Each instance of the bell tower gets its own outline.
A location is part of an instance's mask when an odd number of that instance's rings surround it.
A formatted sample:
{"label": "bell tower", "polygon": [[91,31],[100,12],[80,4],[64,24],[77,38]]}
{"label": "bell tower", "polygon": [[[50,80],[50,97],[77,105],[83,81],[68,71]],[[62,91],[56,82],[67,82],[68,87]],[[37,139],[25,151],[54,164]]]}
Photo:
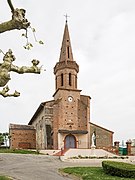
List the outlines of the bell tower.
{"label": "bell tower", "polygon": [[56,92],[59,88],[70,89],[77,89],[77,73],[79,72],[79,68],[78,64],[74,61],[73,57],[71,44],[70,39],[68,28],[68,25],[66,20],[66,22],[64,32],[62,44],[61,49],[60,55],[59,62],[57,62],[54,68],[54,73],[56,78],[55,79],[55,86]]}
{"label": "bell tower", "polygon": [[89,104],[90,102],[90,97],[86,96],[80,95],[81,89],[80,91],[77,87],[77,75],[79,71],[79,67],[75,60],[74,61],[71,44],[68,27],[67,20],[66,20],[63,37],[62,43],[59,60],[56,64],[54,68],[55,80],[55,92],[53,96],[54,97],[53,116],[53,147],[54,149],[69,148],[88,148],[89,146],[89,134],[90,108]]}

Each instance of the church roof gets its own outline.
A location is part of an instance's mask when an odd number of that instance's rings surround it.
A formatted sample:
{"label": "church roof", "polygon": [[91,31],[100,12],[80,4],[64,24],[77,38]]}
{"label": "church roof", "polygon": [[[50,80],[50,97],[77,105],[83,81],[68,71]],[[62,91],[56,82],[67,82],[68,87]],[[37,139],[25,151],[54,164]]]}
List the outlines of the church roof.
{"label": "church roof", "polygon": [[114,133],[114,132],[105,128],[91,122],[90,121],[90,125],[92,125],[102,129],[109,132]]}
{"label": "church roof", "polygon": [[28,124],[29,125],[31,125],[39,114],[47,103],[49,102],[53,102],[55,100],[49,100],[51,101],[42,102],[39,106],[31,119]]}

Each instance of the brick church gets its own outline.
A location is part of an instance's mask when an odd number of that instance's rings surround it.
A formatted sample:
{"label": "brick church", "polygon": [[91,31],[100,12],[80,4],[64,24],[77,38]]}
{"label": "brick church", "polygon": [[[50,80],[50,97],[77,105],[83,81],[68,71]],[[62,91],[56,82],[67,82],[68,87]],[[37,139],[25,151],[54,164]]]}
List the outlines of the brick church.
{"label": "brick church", "polygon": [[50,149],[73,148],[91,148],[91,137],[94,132],[96,136],[95,146],[100,148],[105,147],[111,147],[113,142],[113,132],[109,130],[90,122],[90,103],[91,97],[86,95],[81,95],[81,90],[78,89],[78,80],[77,76],[79,72],[79,66],[75,60],[74,61],[72,50],[70,38],[67,21],[66,20],[65,26],[59,60],[56,64],[54,68],[55,82],[55,91],[53,95],[53,100],[41,103],[31,119],[27,125],[18,125],[10,124],[10,131],[11,139],[10,144],[11,148],[35,148],[34,146],[40,149]]}

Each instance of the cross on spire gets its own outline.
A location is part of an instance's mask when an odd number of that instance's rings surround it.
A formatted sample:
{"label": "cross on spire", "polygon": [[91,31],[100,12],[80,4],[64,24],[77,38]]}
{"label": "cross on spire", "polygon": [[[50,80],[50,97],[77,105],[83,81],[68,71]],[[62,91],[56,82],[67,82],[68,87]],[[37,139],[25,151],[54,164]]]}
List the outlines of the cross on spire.
{"label": "cross on spire", "polygon": [[66,14],[67,15],[65,15],[64,15],[66,19],[66,24],[67,22],[68,17],[71,17]]}

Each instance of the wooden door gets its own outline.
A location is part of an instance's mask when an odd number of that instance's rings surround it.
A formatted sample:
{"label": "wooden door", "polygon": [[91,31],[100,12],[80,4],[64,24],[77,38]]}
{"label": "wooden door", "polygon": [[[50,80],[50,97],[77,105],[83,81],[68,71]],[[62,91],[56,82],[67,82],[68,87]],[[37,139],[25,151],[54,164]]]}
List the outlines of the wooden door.
{"label": "wooden door", "polygon": [[74,136],[70,134],[71,135],[67,135],[65,138],[65,149],[72,148],[76,148],[76,141],[75,136]]}

